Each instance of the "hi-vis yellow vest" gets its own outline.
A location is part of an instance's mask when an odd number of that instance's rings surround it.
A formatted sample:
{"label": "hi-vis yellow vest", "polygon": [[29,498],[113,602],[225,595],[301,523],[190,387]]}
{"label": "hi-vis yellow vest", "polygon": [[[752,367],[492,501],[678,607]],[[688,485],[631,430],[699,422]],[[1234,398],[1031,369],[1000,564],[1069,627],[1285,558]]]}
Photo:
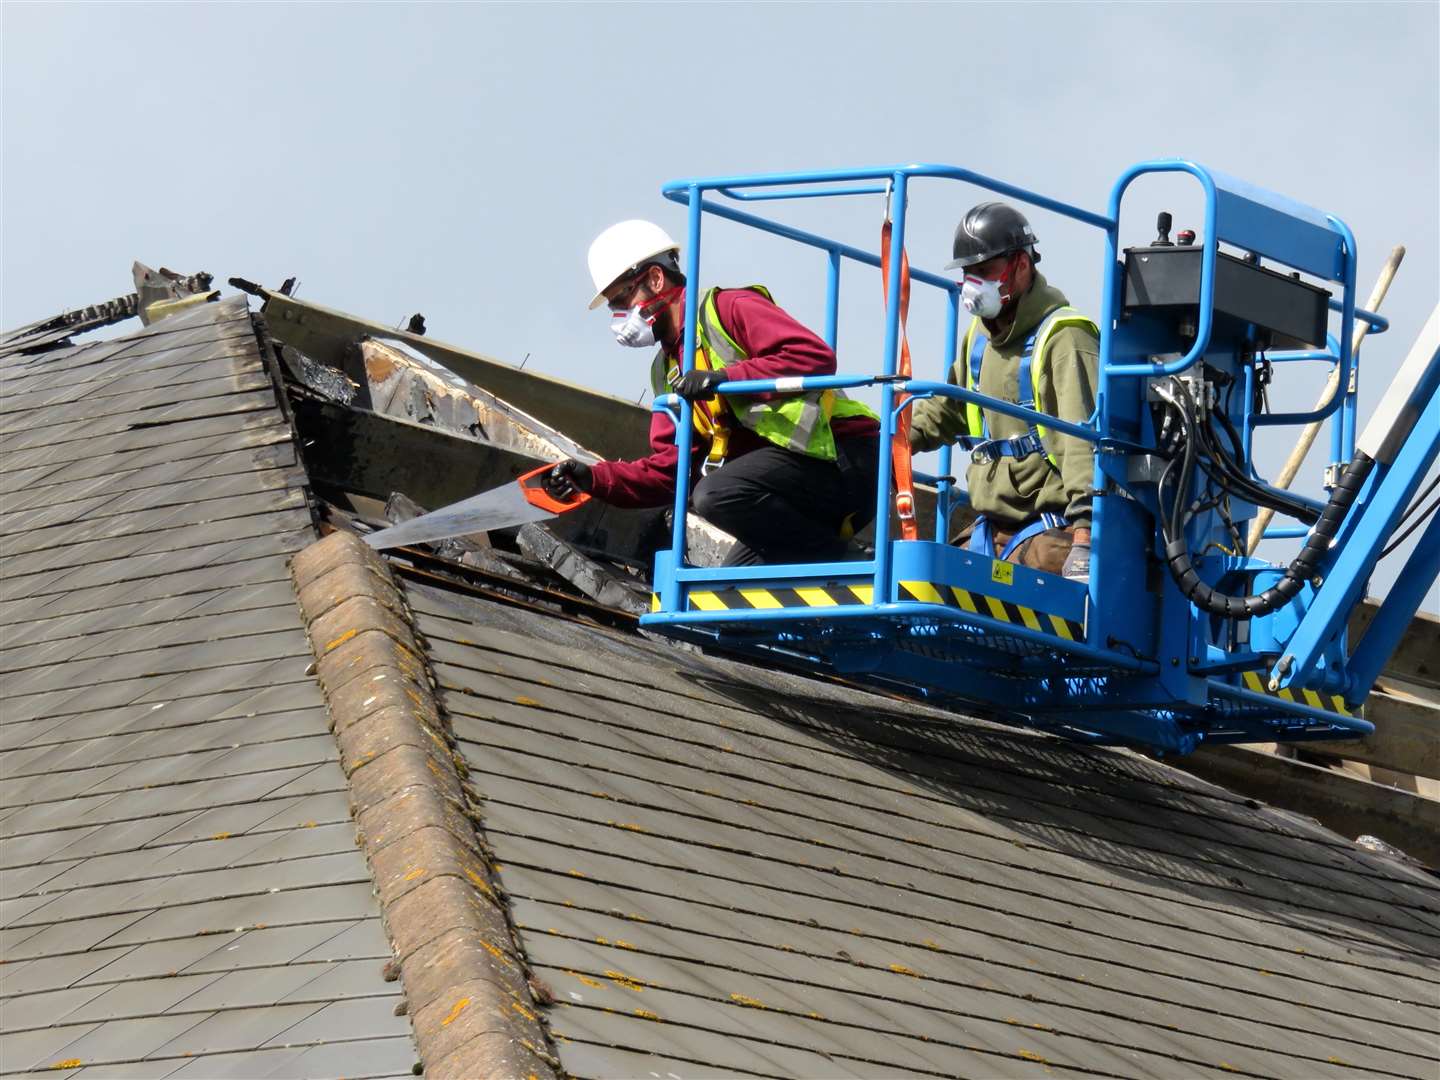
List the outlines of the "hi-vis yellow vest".
{"label": "hi-vis yellow vest", "polygon": [[[836,450],[830,422],[834,418],[877,417],[865,404],[848,399],[841,391],[827,391],[777,395],[767,401],[736,395],[693,404],[692,415],[697,433],[712,441],[712,460],[718,442],[723,457],[726,411],[744,426],[777,446],[824,460],[836,460]],[[697,342],[695,367],[717,371],[748,358],[748,354],[731,336],[719,318],[716,303],[719,288],[711,288],[702,299],[696,325]],[[670,392],[669,378],[678,368],[678,360],[668,360],[663,349],[658,352],[651,367],[651,390],[655,397]],[[745,286],[769,300],[772,294],[762,285]]]}
{"label": "hi-vis yellow vest", "polygon": [[[1056,331],[1068,326],[1083,328],[1098,338],[1099,328],[1096,322],[1073,307],[1063,306],[1049,312],[1029,335],[1021,355],[1017,386],[1018,405],[1034,409],[1039,392],[1040,379],[1048,361],[1048,349]],[[981,362],[988,339],[980,318],[974,317],[965,333],[955,365],[959,370],[958,386],[979,391]],[[989,440],[990,436],[981,405],[967,401],[965,411],[967,437],[973,440]],[[1037,441],[1042,440],[1048,429],[1037,423],[1030,428]],[[1045,456],[1052,466],[1059,467],[1055,455],[1045,449]]]}

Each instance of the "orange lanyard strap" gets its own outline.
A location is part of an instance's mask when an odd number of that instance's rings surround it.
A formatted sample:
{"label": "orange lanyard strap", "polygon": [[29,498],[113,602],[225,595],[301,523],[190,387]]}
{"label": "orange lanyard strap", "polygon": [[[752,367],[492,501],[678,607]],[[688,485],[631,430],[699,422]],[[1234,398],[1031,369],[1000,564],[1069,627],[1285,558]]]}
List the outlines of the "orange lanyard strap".
{"label": "orange lanyard strap", "polygon": [[[893,402],[898,413],[891,445],[895,510],[899,520],[901,539],[918,540],[914,498],[912,464],[909,437],[911,422],[910,408],[899,408],[910,396],[903,391],[898,391]],[[902,246],[900,254],[899,351],[897,374],[904,378],[910,378],[912,368],[906,328],[910,290],[910,273],[907,255]],[[881,234],[882,291],[888,308],[892,239],[892,224],[887,213]]]}

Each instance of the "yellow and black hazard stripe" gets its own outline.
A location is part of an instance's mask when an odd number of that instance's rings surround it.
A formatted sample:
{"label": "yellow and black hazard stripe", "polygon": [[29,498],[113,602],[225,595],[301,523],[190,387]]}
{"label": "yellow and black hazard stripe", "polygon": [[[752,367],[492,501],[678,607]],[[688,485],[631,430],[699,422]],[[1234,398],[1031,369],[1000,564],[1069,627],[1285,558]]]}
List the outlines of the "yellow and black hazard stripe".
{"label": "yellow and black hazard stripe", "polygon": [[[741,611],[798,608],[816,609],[856,604],[869,605],[873,603],[873,587],[867,583],[847,584],[828,582],[821,585],[788,587],[769,587],[727,588],[716,590],[690,590],[687,595],[687,610],[704,611]],[[660,602],[657,594],[652,594],[651,611],[659,610]]]}
{"label": "yellow and black hazard stripe", "polygon": [[899,586],[899,599],[941,605],[988,617],[1074,642],[1083,642],[1085,638],[1084,628],[1080,623],[1060,616],[1035,610],[1026,606],[941,583],[918,581],[900,581]]}
{"label": "yellow and black hazard stripe", "polygon": [[1352,711],[1347,708],[1342,695],[1323,695],[1311,689],[1303,689],[1294,690],[1287,688],[1271,692],[1268,687],[1268,682],[1261,674],[1252,671],[1242,672],[1242,680],[1245,688],[1255,693],[1351,718],[1358,717],[1363,710]]}

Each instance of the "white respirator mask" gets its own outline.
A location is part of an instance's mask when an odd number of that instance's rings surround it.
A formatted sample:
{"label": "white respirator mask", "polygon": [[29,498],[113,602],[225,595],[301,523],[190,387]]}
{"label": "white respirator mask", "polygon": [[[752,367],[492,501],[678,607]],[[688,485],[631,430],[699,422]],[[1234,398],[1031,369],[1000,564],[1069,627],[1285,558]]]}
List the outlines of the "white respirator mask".
{"label": "white respirator mask", "polygon": [[644,304],[630,308],[624,312],[617,312],[612,315],[611,328],[618,344],[626,347],[643,348],[655,345],[657,340],[654,328],[654,317],[646,317],[643,313]]}
{"label": "white respirator mask", "polygon": [[993,319],[999,315],[1003,307],[1003,301],[1001,293],[1001,281],[981,278],[967,275],[962,283],[961,296],[961,303],[968,312],[982,319]]}
{"label": "white respirator mask", "polygon": [[612,314],[611,329],[618,343],[624,347],[641,348],[649,347],[656,344],[655,322],[664,307],[683,291],[683,286],[675,285],[624,311],[617,311]]}

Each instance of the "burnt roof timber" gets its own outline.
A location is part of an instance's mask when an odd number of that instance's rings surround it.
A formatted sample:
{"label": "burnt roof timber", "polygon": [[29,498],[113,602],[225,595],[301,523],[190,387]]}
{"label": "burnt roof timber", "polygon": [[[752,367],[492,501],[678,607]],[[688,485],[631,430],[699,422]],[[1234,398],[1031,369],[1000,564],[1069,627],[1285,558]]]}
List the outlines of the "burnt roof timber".
{"label": "burnt roof timber", "polygon": [[606,457],[636,457],[648,452],[648,409],[630,402],[431,339],[257,286],[253,291],[264,299],[263,311],[275,339],[322,363],[344,369],[347,351],[363,338],[399,341],[470,381]]}
{"label": "burnt roof timber", "polygon": [[[512,481],[544,461],[506,445],[335,403],[298,397],[293,399],[297,425],[307,445],[307,467],[315,484],[383,501],[396,491],[431,511]],[[615,509],[596,502],[552,523],[557,533],[568,538],[587,538],[617,552],[637,552],[646,533],[653,533],[660,512]]]}

